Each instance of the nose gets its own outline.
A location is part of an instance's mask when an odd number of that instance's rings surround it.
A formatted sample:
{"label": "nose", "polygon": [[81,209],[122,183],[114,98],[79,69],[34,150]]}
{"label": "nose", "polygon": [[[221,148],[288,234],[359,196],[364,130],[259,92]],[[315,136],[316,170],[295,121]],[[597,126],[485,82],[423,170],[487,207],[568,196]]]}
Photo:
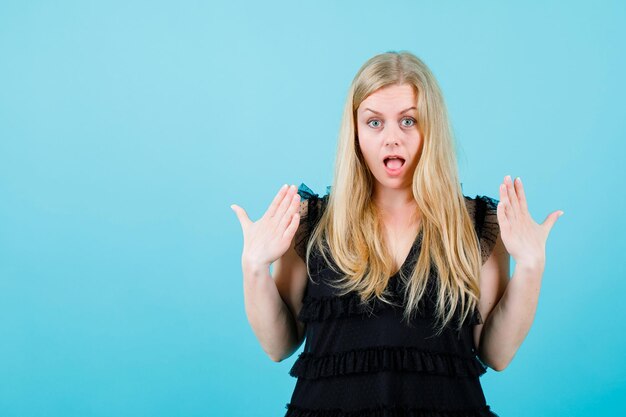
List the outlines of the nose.
{"label": "nose", "polygon": [[397,145],[399,144],[399,141],[394,137],[396,136],[390,136],[392,137],[388,137],[385,141],[385,144],[386,146]]}
{"label": "nose", "polygon": [[402,132],[400,132],[398,127],[392,126],[385,129],[385,131],[384,142],[385,146],[396,145],[398,145],[400,141],[400,136]]}

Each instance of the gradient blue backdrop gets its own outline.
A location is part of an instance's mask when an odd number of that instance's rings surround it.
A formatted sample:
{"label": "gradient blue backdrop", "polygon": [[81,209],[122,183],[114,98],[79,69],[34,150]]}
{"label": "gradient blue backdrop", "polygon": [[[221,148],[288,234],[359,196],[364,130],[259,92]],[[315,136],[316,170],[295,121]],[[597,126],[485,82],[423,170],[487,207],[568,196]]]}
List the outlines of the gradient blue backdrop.
{"label": "gradient blue backdrop", "polygon": [[540,223],[551,210],[564,209],[548,240],[546,269],[535,323],[513,362],[504,372],[487,371],[482,380],[488,402],[501,416],[612,416],[626,413],[625,301],[624,234],[625,64],[626,8],[623,2],[432,2],[315,1],[297,5],[293,2],[5,1],[0,4],[0,415],[5,417],[64,416],[282,416],[296,381],[287,374],[297,355],[275,364],[259,346],[245,316],[240,259],[243,241],[240,225],[229,204],[240,204],[255,221],[261,216],[282,183],[306,184],[319,194],[331,183],[337,134],[347,87],[363,61],[380,52],[407,49],[429,64],[443,88],[459,146],[459,163],[464,194],[498,196],[498,185],[506,174],[523,178],[532,215]]}

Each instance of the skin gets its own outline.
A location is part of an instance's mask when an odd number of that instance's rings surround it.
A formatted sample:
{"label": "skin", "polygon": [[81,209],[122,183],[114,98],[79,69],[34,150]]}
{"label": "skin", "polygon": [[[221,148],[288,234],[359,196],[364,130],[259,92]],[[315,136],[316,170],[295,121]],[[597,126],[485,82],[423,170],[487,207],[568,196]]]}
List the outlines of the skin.
{"label": "skin", "polygon": [[[415,92],[410,84],[388,86],[374,92],[361,103],[357,110],[357,132],[359,148],[375,179],[373,194],[373,198],[377,206],[388,211],[395,212],[414,208],[414,199],[412,193],[412,175],[419,161],[419,154],[423,140],[417,125],[417,110],[413,109],[400,113],[407,108],[416,107],[417,100]],[[398,154],[406,159],[401,175],[396,177],[390,176],[385,170],[383,159],[386,154]],[[382,113],[376,115],[372,111]]]}

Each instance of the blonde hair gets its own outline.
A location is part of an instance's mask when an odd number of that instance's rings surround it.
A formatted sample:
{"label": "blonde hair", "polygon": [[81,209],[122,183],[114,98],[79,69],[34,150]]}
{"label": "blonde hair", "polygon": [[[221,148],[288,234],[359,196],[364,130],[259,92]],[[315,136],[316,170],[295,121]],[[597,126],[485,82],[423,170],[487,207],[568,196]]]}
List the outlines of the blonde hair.
{"label": "blonde hair", "polygon": [[[412,85],[417,96],[417,124],[423,139],[420,159],[414,172],[412,189],[421,219],[418,236],[421,240],[421,251],[408,281],[400,268],[399,274],[406,283],[404,319],[410,321],[411,316],[420,309],[420,301],[427,291],[427,282],[433,267],[437,276],[436,315],[439,333],[460,312],[458,330],[476,306],[480,295],[478,280],[481,264],[479,242],[460,187],[454,141],[442,93],[434,76],[425,64],[412,53],[390,51],[372,57],[360,68],[349,89],[339,132],[334,177],[326,207],[311,235],[306,249],[307,269],[312,248],[316,247],[331,268],[343,276],[333,284],[343,295],[356,290],[364,306],[374,296],[385,303],[392,304],[384,295],[390,277],[394,274],[392,257],[384,242],[380,219],[372,198],[373,177],[359,149],[355,125],[357,108],[368,96],[382,87],[405,84]],[[333,262],[328,261],[327,252],[331,255]]]}

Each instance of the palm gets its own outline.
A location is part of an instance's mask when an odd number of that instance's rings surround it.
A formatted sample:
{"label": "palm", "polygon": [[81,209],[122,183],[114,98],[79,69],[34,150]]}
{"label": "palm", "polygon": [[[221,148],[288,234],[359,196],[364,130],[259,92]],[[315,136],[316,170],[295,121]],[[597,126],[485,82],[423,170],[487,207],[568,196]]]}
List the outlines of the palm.
{"label": "palm", "polygon": [[283,255],[288,249],[299,224],[299,215],[298,211],[300,197],[297,193],[295,186],[281,188],[266,211],[260,219],[255,222],[251,221],[243,208],[236,205],[230,206],[236,213],[240,221],[244,237],[243,256],[254,262],[269,265]]}
{"label": "palm", "polygon": [[543,223],[539,224],[533,220],[529,212],[526,198],[522,183],[519,178],[513,183],[510,176],[506,176],[503,184],[500,185],[500,202],[497,208],[497,214],[502,240],[509,254],[515,259],[516,263],[535,264],[545,262],[545,247],[547,238],[555,222],[562,212],[556,211],[547,216]]}

